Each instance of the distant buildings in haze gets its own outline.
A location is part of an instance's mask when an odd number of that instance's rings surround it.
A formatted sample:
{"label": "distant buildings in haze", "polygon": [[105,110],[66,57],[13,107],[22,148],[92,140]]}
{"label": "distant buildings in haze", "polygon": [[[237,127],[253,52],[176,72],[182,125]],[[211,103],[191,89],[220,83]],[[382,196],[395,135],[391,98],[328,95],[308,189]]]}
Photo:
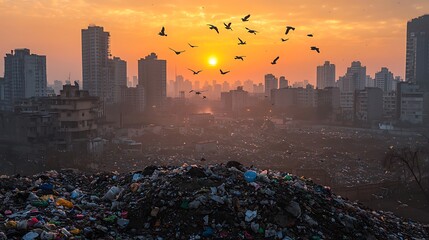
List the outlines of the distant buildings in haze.
{"label": "distant buildings in haze", "polygon": [[335,65],[330,63],[331,62],[327,61],[322,66],[318,66],[317,69],[317,81],[316,85],[318,89],[323,89],[327,87],[334,87],[335,85],[336,76]]}
{"label": "distant buildings in haze", "polygon": [[4,99],[1,103],[2,107],[0,108],[7,110],[12,110],[15,101],[26,98],[47,96],[47,85],[46,62],[46,56],[31,54],[29,49],[16,49],[5,56],[5,68],[3,88],[3,97]]}

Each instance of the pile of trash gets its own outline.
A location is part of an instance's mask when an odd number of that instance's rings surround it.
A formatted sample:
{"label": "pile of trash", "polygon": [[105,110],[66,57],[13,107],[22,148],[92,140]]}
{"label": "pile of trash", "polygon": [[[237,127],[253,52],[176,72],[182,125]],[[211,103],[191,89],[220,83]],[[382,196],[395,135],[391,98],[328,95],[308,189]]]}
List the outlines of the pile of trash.
{"label": "pile of trash", "polygon": [[207,166],[185,165],[179,167],[169,166],[148,166],[144,170],[125,174],[111,173],[86,174],[73,170],[49,171],[30,177],[0,176],[0,239],[147,239],[314,239],[424,239],[429,237],[429,227],[415,222],[397,217],[391,213],[371,210],[359,204],[344,199],[331,192],[329,187],[320,186],[307,179],[280,172],[243,167],[239,162],[231,162]]}

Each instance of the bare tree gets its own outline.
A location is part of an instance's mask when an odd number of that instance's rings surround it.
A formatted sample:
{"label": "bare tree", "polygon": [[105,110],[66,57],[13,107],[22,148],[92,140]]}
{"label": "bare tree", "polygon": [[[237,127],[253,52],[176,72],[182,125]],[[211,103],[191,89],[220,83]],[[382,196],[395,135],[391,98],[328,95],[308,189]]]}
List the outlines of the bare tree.
{"label": "bare tree", "polygon": [[428,201],[429,203],[429,194],[427,191],[427,185],[425,189],[422,183],[423,174],[425,166],[424,164],[422,155],[426,153],[421,149],[414,149],[410,147],[405,147],[398,149],[391,147],[386,154],[383,162],[383,166],[388,169],[396,171],[402,167],[405,181],[406,181],[410,178],[410,174]]}

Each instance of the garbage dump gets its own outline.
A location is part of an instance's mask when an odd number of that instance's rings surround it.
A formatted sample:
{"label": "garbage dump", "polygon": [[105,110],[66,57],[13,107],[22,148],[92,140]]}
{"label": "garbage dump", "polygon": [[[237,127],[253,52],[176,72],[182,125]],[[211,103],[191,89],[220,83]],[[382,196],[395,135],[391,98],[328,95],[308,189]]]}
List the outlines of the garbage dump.
{"label": "garbage dump", "polygon": [[72,170],[50,171],[29,177],[13,176],[0,176],[0,239],[136,239],[314,239],[429,239],[429,226],[398,217],[389,212],[374,211],[358,203],[349,201],[332,193],[329,187],[317,185],[309,179],[301,178],[282,172],[245,167],[237,162],[204,166],[191,165],[175,166],[149,166],[139,171],[121,174],[115,172],[90,174]]}

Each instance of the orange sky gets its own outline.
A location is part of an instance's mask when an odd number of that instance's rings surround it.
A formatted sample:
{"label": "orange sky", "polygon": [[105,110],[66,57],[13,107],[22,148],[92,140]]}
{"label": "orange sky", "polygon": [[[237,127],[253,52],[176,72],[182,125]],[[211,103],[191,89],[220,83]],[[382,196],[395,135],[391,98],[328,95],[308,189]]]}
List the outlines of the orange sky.
{"label": "orange sky", "polygon": [[[360,60],[367,69],[367,73],[372,75],[382,67],[386,66],[396,75],[404,76],[406,23],[409,19],[429,13],[429,0],[363,0],[359,1],[333,0],[318,1],[306,0],[275,0],[235,1],[179,0],[175,1],[155,0],[17,0],[0,0],[0,52],[3,56],[15,48],[29,48],[33,53],[47,55],[48,81],[67,79],[70,71],[72,80],[81,79],[81,29],[86,27],[91,23],[104,27],[111,35],[111,53],[128,61],[128,76],[137,75],[137,60],[155,51],[160,58],[167,60],[168,81],[174,78],[175,70],[190,80],[210,81],[215,79],[219,82],[251,79],[255,82],[261,82],[265,73],[272,73],[277,76],[283,75],[292,82],[306,79],[314,84],[316,75],[316,66],[322,64],[326,59],[337,65],[337,77],[344,74],[351,61]],[[296,31],[291,33],[287,42],[282,43],[279,38],[286,37],[284,33],[286,24],[296,27]],[[208,66],[208,58],[211,54],[218,57],[218,66],[213,67]],[[219,26],[220,34],[208,29],[207,23]],[[165,26],[168,37],[157,36],[161,26]],[[203,69],[202,73],[195,78],[187,68],[198,70]],[[223,26],[223,22],[232,22],[233,31],[227,31]],[[321,54],[308,50],[313,44],[321,48]],[[182,55],[176,56],[168,47],[178,50],[187,50]],[[247,41],[247,45],[237,46],[237,36]],[[259,31],[257,35],[247,33],[244,26]],[[234,55],[246,55],[245,61],[234,60]],[[240,18],[251,13],[249,22],[242,23]],[[226,75],[219,75],[219,68],[232,71]],[[281,56],[276,66],[269,63],[277,56]],[[3,75],[4,61],[0,61],[0,75]],[[200,47],[191,49],[187,44],[188,42]],[[314,38],[305,37],[309,33],[314,33]]]}

